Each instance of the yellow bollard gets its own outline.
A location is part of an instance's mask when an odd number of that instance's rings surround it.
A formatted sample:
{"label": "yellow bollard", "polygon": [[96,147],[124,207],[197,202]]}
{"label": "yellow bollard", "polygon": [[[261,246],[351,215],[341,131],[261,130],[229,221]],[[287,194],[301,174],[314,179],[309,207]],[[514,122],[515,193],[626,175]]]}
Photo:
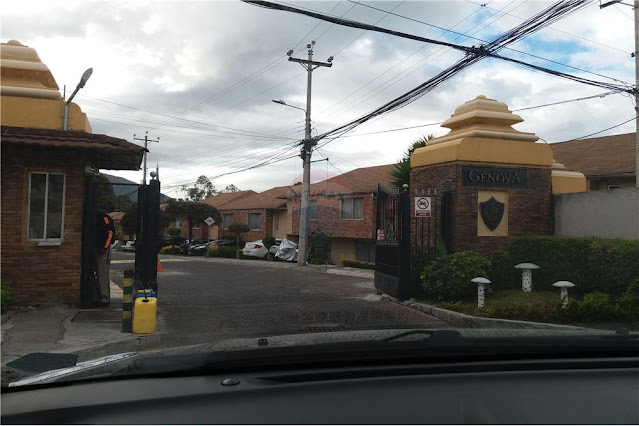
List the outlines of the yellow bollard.
{"label": "yellow bollard", "polygon": [[134,274],[134,270],[124,270],[123,289],[123,298],[122,321],[122,332],[132,333],[133,296]]}

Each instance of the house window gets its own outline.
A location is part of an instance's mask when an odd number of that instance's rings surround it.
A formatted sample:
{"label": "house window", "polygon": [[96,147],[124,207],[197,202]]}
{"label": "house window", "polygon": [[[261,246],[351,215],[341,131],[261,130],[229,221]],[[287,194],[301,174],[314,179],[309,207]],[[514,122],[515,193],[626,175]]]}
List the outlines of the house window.
{"label": "house window", "polygon": [[64,221],[65,175],[60,173],[50,173],[34,172],[29,174],[29,186],[27,239],[33,241],[60,242],[62,238]]}
{"label": "house window", "polygon": [[318,218],[318,201],[316,200],[312,200],[309,202],[308,215],[308,219],[311,220],[317,220]]}
{"label": "house window", "polygon": [[233,214],[224,214],[223,217],[223,227],[224,229],[228,229],[233,222]]}
{"label": "house window", "polygon": [[273,227],[275,231],[279,230],[279,213],[275,213],[273,216]]}
{"label": "house window", "polygon": [[175,228],[180,229],[181,229],[182,225],[182,223],[181,219],[176,219],[175,224]]}
{"label": "house window", "polygon": [[342,200],[341,198],[340,219],[345,219],[349,220],[354,219],[363,219],[363,198],[347,198]]}
{"label": "house window", "polygon": [[259,230],[261,227],[261,214],[259,213],[249,213],[248,216],[248,224],[250,229],[253,230]]}
{"label": "house window", "polygon": [[618,189],[620,186],[617,184],[608,184],[607,187],[607,189]]}

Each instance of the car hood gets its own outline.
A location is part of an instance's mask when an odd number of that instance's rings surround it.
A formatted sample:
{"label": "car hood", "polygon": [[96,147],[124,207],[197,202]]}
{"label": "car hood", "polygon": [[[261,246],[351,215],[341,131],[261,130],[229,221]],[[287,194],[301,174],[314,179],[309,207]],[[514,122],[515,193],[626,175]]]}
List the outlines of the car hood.
{"label": "car hood", "polygon": [[[155,365],[153,372],[172,371],[169,367],[172,363],[174,368],[200,364],[218,355],[222,355],[220,359],[232,359],[232,353],[255,351],[256,354],[267,349],[306,348],[310,350],[333,345],[348,344],[367,343],[374,343],[394,341],[401,342],[434,342],[455,347],[456,341],[461,342],[465,339],[472,340],[474,345],[483,341],[499,341],[506,344],[510,341],[528,341],[532,342],[549,341],[554,344],[578,339],[604,339],[606,344],[613,345],[619,341],[633,344],[635,348],[639,342],[637,333],[617,333],[613,331],[593,330],[499,329],[466,329],[446,330],[385,329],[377,330],[342,331],[281,335],[268,337],[238,338],[178,347],[116,354],[81,362],[72,367],[48,371],[9,384],[9,387],[15,387],[89,378],[106,377],[119,373],[140,369],[144,365]],[[468,342],[459,348],[469,349]],[[431,346],[423,346],[426,351]]]}

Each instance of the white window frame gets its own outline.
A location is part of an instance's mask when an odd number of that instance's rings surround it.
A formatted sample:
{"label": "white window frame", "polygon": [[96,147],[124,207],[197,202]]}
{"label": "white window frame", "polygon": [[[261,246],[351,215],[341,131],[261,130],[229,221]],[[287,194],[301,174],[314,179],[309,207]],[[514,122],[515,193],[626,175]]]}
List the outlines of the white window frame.
{"label": "white window frame", "polygon": [[[352,197],[350,198],[344,198],[340,199],[340,220],[364,220],[365,213],[364,210],[364,198],[362,197]],[[350,217],[352,218],[347,218],[343,217],[344,208],[343,207],[343,203],[347,200],[351,202],[352,206],[352,211],[353,217],[355,212],[354,205],[354,200],[356,200],[357,199],[361,199],[362,201],[362,217],[360,218]]]}
{"label": "white window frame", "polygon": [[[28,188],[28,202],[27,206],[26,237],[27,241],[40,243],[37,245],[60,245],[64,239],[64,224],[65,214],[66,192],[66,174],[59,172],[35,171],[29,171]],[[29,232],[31,208],[31,191],[32,175],[35,174],[46,174],[45,187],[45,193],[43,238],[29,238]],[[49,176],[52,175],[62,175],[63,179],[62,200],[62,212],[60,233],[61,237],[59,238],[46,238],[48,213],[48,194]]]}
{"label": "white window frame", "polygon": [[[222,225],[223,229],[229,229],[229,227],[233,222],[234,215],[232,214],[230,214],[226,213],[228,214],[223,214],[222,221]],[[225,218],[227,217],[230,216],[231,218],[231,222],[227,225],[225,222]]]}
{"label": "white window frame", "polygon": [[273,216],[273,227],[275,231],[278,231],[279,229],[279,222],[280,214],[278,213],[274,213]]}
{"label": "white window frame", "polygon": [[177,218],[175,222],[175,228],[180,229],[181,229],[182,225],[182,220],[178,218]]}
{"label": "white window frame", "polygon": [[[248,213],[247,219],[250,231],[251,230],[261,230],[261,213]],[[259,215],[259,224],[257,228],[255,228],[251,227],[251,221],[250,219],[251,215]]]}

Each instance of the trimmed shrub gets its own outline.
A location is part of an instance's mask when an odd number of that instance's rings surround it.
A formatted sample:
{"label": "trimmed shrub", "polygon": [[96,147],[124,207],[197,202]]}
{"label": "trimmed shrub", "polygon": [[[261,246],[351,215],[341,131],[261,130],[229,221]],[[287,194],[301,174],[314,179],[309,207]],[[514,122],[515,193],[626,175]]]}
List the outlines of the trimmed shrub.
{"label": "trimmed shrub", "polygon": [[208,255],[210,257],[234,258],[236,258],[236,251],[234,247],[228,246],[222,246],[215,249],[213,249],[209,250]]}
{"label": "trimmed shrub", "polygon": [[181,247],[176,245],[172,245],[174,246],[170,246],[162,247],[160,250],[160,254],[181,254],[182,252]]}
{"label": "trimmed shrub", "polygon": [[487,279],[488,277],[491,281],[491,287],[493,290],[514,289],[521,289],[521,285],[517,270],[516,270],[510,254],[502,250],[497,250],[490,256],[490,266]]}
{"label": "trimmed shrub", "polygon": [[[630,283],[639,278],[639,240],[620,240],[588,238],[570,238],[546,236],[521,237],[512,244],[510,255],[513,265],[524,262],[530,262],[539,265],[540,269],[534,271],[534,289],[545,290],[553,290],[552,285],[555,281],[566,280],[575,283],[576,287],[570,292],[577,295],[598,291],[604,292],[614,299],[623,295]],[[497,274],[508,273],[503,270]]]}
{"label": "trimmed shrub", "polygon": [[3,313],[11,306],[13,299],[11,288],[5,284],[6,285],[0,285],[0,309]]}
{"label": "trimmed shrub", "polygon": [[459,252],[436,260],[426,267],[421,275],[422,285],[427,296],[441,301],[454,302],[461,300],[467,300],[477,296],[477,286],[469,281],[478,276],[486,277],[490,267],[490,262],[477,253],[470,251]]}
{"label": "trimmed shrub", "polygon": [[[360,261],[353,259],[342,259],[342,265],[345,267],[350,267],[364,269],[368,269],[372,270],[375,268],[375,264],[373,263],[366,262]],[[326,263],[323,260],[322,264]]]}

